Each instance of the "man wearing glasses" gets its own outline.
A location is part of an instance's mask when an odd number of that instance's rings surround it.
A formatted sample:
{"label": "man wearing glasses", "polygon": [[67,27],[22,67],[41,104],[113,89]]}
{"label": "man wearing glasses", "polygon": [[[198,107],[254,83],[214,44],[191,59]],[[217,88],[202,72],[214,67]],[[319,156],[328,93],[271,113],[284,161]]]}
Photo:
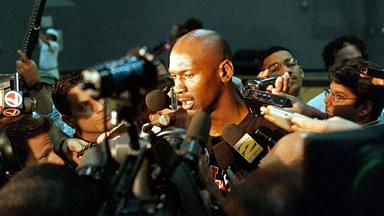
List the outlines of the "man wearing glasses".
{"label": "man wearing glasses", "polygon": [[296,58],[295,58],[290,50],[284,47],[278,46],[274,46],[269,48],[263,52],[260,58],[260,65],[261,71],[258,76],[260,78],[266,78],[276,76],[278,76],[274,86],[271,90],[274,92],[283,92],[297,97],[299,95],[302,85],[303,81],[304,73]]}
{"label": "man wearing glasses", "polygon": [[[298,100],[295,101],[293,107],[288,109],[311,117],[316,117],[322,119],[326,117],[326,121],[316,119],[308,118],[304,116],[300,117],[293,117],[291,120],[292,124],[291,131],[323,132],[350,129],[375,125],[380,124],[379,117],[384,106],[384,101],[382,98],[384,94],[384,88],[371,82],[371,80],[362,76],[362,74],[368,67],[372,67],[374,64],[360,58],[356,58],[342,63],[334,67],[330,74],[330,87],[325,90],[325,96],[323,103],[325,106],[325,117],[321,112],[310,106],[304,104]],[[269,115],[271,107],[262,107],[261,111],[264,113],[264,117],[272,122],[277,121]]]}
{"label": "man wearing glasses", "polygon": [[348,61],[336,68],[330,74],[330,82],[331,80],[330,88],[326,89],[324,102],[325,104],[327,117],[338,116],[354,122],[364,126],[378,123],[378,118],[380,115],[384,105],[384,100],[382,99],[384,92],[382,87],[373,85],[368,79],[364,79],[360,77],[361,72],[367,68],[367,66],[372,66],[373,63],[360,59],[354,59]]}

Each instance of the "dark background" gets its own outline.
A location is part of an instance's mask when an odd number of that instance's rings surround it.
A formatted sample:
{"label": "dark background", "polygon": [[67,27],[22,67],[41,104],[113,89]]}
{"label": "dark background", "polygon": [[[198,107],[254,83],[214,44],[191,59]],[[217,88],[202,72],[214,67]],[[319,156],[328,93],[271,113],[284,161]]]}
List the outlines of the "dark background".
{"label": "dark background", "polygon": [[[273,45],[282,45],[292,49],[305,69],[322,70],[321,54],[322,48],[326,42],[343,34],[356,34],[368,43],[370,59],[384,66],[384,56],[381,51],[384,43],[383,22],[384,2],[377,0],[192,0],[142,0],[138,1],[128,0],[110,0],[106,1],[88,0],[47,0],[47,7],[44,15],[52,16],[53,26],[61,30],[63,34],[63,49],[59,56],[60,69],[64,71],[77,70],[90,65],[122,56],[131,48],[144,45],[153,46],[169,37],[171,26],[175,24],[182,23],[189,17],[194,16],[202,20],[206,28],[216,30],[226,38],[232,47],[233,51],[246,48],[260,49]],[[28,0],[1,0],[0,9],[0,73],[14,73],[16,51],[21,45],[26,29],[32,1]],[[37,61],[38,56],[38,49],[33,57]]]}

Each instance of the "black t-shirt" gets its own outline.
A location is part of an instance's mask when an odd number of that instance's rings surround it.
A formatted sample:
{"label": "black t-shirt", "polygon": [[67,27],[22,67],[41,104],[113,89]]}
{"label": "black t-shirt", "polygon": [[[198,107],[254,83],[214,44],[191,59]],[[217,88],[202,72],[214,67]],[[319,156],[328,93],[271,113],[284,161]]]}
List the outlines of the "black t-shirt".
{"label": "black t-shirt", "polygon": [[261,159],[265,156],[276,141],[287,133],[274,125],[259,114],[259,106],[249,105],[250,112],[240,123],[238,126],[242,128],[263,148],[263,152],[251,163],[246,160],[231,146],[226,142],[225,142],[221,136],[217,137],[210,137],[210,138],[207,144],[207,149],[209,156],[209,161],[211,176],[220,190],[227,191],[229,187],[227,171],[228,167],[237,177],[243,176],[257,168]]}

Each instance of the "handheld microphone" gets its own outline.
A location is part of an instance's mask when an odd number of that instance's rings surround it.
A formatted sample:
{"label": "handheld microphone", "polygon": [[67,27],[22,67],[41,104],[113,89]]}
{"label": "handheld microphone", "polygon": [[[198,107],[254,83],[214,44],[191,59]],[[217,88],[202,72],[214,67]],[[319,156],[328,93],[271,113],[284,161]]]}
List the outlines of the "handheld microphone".
{"label": "handheld microphone", "polygon": [[186,137],[181,147],[186,151],[184,158],[188,160],[193,166],[197,166],[198,158],[202,151],[203,147],[207,143],[209,136],[209,132],[211,124],[211,119],[209,114],[205,112],[199,112],[194,114],[192,118],[191,122],[187,130]]}
{"label": "handheld microphone", "polygon": [[167,96],[167,94],[162,91],[158,89],[154,90],[153,90],[147,94],[145,98],[145,102],[149,110],[153,112],[157,112],[166,108],[168,108],[171,103],[171,99]]}
{"label": "handheld microphone", "polygon": [[24,112],[29,113],[36,109],[37,104],[37,100],[32,97],[24,97],[24,94],[22,90],[21,82],[20,78],[17,73],[15,74],[5,74],[0,76],[0,81],[2,85],[0,89],[0,115],[8,117],[13,117],[18,116]]}
{"label": "handheld microphone", "polygon": [[158,119],[151,122],[149,122],[153,125],[160,126],[160,127],[165,126],[172,126],[182,128],[186,128],[186,125],[188,125],[189,119],[189,117],[187,111],[181,108],[180,108],[173,112],[166,114],[162,114]]}
{"label": "handheld microphone", "polygon": [[229,124],[224,127],[223,132],[223,139],[242,156],[249,164],[253,162],[257,157],[261,155],[264,150],[262,146],[248,134],[245,130],[238,126],[234,124]]}

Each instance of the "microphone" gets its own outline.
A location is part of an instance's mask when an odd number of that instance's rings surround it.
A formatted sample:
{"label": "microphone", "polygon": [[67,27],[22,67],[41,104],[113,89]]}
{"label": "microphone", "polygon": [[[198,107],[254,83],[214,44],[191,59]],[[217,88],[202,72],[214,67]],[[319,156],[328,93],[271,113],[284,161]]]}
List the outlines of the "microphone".
{"label": "microphone", "polygon": [[33,97],[25,97],[21,87],[21,78],[17,76],[18,74],[17,72],[16,75],[12,74],[5,74],[0,76],[0,81],[3,85],[0,91],[0,115],[8,117],[14,117],[18,116],[23,113],[32,113],[36,109],[37,105],[37,100]]}
{"label": "microphone", "polygon": [[146,95],[145,101],[146,105],[150,111],[155,112],[157,112],[166,108],[168,108],[171,103],[171,99],[167,96],[167,94],[162,91],[158,89],[154,90],[153,90]]}
{"label": "microphone", "polygon": [[223,132],[223,139],[234,149],[250,164],[259,156],[263,153],[264,150],[262,146],[248,134],[245,130],[238,126],[234,124],[229,124],[224,127]]}
{"label": "microphone", "polygon": [[191,120],[191,122],[187,130],[186,137],[181,147],[186,151],[184,158],[191,163],[193,167],[197,166],[198,158],[202,151],[203,146],[207,143],[209,136],[209,132],[211,124],[211,119],[209,114],[205,112],[199,112],[194,114]]}
{"label": "microphone", "polygon": [[189,117],[187,111],[181,108],[180,108],[175,111],[176,112],[171,112],[167,114],[162,114],[158,119],[151,122],[150,123],[151,125],[162,126],[172,126],[181,128],[185,128],[187,124],[188,126],[189,121]]}

